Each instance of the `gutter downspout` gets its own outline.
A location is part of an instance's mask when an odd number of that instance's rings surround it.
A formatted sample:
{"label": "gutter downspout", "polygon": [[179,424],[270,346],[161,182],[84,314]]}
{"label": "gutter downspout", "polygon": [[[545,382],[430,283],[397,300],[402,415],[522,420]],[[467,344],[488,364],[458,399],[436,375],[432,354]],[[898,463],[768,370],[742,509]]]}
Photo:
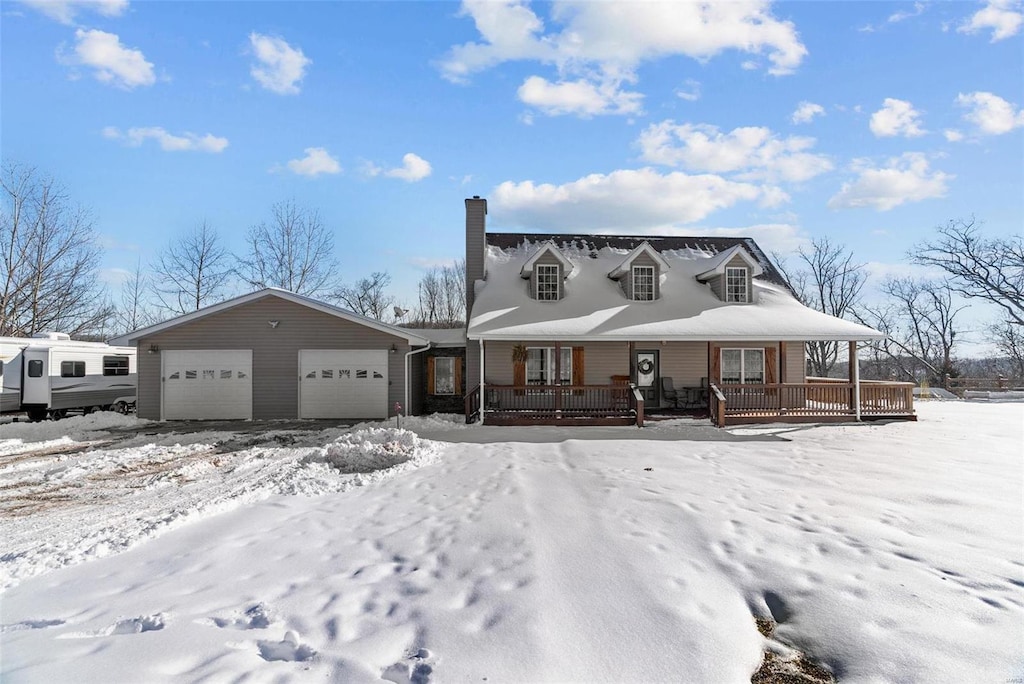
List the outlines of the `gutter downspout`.
{"label": "gutter downspout", "polygon": [[848,361],[853,365],[854,375],[854,390],[855,412],[856,421],[861,421],[861,390],[859,368],[859,356],[857,352],[857,341],[852,341],[851,346],[852,358]]}
{"label": "gutter downspout", "polygon": [[484,342],[483,338],[479,339],[480,355],[480,422],[482,426],[484,424],[485,404],[485,381],[484,383],[485,373]]}
{"label": "gutter downspout", "polygon": [[412,355],[421,353],[431,349],[432,344],[429,340],[426,346],[420,349],[410,351],[405,354],[405,390],[404,394],[405,402],[405,413],[408,417],[410,408],[410,385],[411,381],[410,374],[410,358]]}

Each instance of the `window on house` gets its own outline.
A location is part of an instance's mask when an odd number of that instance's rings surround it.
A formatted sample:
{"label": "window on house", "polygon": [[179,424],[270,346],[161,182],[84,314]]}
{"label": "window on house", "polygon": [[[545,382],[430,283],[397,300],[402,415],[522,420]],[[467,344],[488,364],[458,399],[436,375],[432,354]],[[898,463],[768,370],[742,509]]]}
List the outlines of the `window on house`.
{"label": "window on house", "polygon": [[721,353],[721,379],[723,384],[764,384],[764,349],[760,348],[740,349],[730,349],[722,348]]}
{"label": "window on house", "polygon": [[544,301],[553,301],[558,300],[559,294],[559,265],[538,265],[535,267],[536,275],[536,299]]}
{"label": "window on house", "polygon": [[[527,384],[542,385],[554,384],[555,376],[555,348],[527,348],[526,376]],[[572,384],[572,347],[562,347],[561,351],[560,384]]]}
{"label": "window on house", "polygon": [[61,364],[61,377],[85,377],[85,361],[63,361]]}
{"label": "window on house", "polygon": [[730,267],[726,269],[726,302],[748,302],[747,281],[747,269],[744,267]]}
{"label": "window on house", "polygon": [[42,377],[43,369],[43,360],[30,360],[28,363],[28,376],[34,378]]}
{"label": "window on house", "polygon": [[632,292],[634,300],[641,301],[653,301],[655,297],[654,283],[655,271],[654,267],[650,266],[635,266],[632,268],[633,288]]}
{"label": "window on house", "polygon": [[455,363],[456,359],[453,357],[434,357],[434,384],[433,393],[448,395],[455,394]]}
{"label": "window on house", "polygon": [[125,356],[103,356],[103,376],[121,376],[129,374],[129,357]]}

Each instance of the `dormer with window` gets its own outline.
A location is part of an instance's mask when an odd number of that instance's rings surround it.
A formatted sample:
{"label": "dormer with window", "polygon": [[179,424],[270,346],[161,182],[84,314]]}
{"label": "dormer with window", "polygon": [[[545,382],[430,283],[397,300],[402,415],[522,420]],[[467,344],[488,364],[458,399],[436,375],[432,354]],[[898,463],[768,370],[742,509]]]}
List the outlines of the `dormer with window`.
{"label": "dormer with window", "polygon": [[531,298],[541,301],[560,301],[565,295],[564,281],[573,270],[574,266],[558,249],[553,242],[549,241],[540,247],[523,265],[520,274],[523,279],[529,280],[529,293]]}
{"label": "dormer with window", "polygon": [[625,296],[629,299],[636,301],[653,301],[660,298],[660,284],[661,274],[668,270],[670,264],[646,241],[629,253],[621,263],[608,274],[609,278],[618,281]]}
{"label": "dormer with window", "polygon": [[709,268],[696,276],[699,281],[708,283],[717,297],[728,303],[753,303],[753,278],[763,273],[763,268],[741,244],[735,246],[709,259]]}

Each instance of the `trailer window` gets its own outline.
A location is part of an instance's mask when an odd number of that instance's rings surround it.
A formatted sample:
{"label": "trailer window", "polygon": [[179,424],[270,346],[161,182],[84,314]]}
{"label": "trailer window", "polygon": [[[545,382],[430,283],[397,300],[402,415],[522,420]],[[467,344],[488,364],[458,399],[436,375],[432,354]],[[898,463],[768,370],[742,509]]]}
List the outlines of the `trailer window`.
{"label": "trailer window", "polygon": [[61,377],[85,377],[85,361],[63,361],[61,364]]}
{"label": "trailer window", "polygon": [[129,357],[125,356],[103,356],[103,376],[121,376],[129,374]]}
{"label": "trailer window", "polygon": [[28,376],[35,378],[41,377],[43,373],[43,360],[30,360],[28,363]]}

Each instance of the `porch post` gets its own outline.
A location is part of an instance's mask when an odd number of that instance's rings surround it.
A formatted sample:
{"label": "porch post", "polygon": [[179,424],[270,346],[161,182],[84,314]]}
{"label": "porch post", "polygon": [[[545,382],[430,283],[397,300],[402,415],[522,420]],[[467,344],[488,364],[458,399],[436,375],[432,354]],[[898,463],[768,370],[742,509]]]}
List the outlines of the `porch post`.
{"label": "porch post", "polygon": [[480,355],[480,380],[479,384],[480,390],[480,422],[482,426],[484,423],[484,417],[486,408],[485,377],[485,350],[484,339],[479,339]]}
{"label": "porch post", "polygon": [[556,340],[554,348],[555,359],[554,368],[554,379],[552,383],[558,387],[555,391],[555,402],[554,406],[556,414],[561,412],[562,405],[561,376],[561,343]]}
{"label": "porch post", "polygon": [[859,366],[859,359],[857,353],[857,341],[849,341],[848,363],[850,380],[853,385],[853,401],[856,421],[861,421],[860,381]]}

